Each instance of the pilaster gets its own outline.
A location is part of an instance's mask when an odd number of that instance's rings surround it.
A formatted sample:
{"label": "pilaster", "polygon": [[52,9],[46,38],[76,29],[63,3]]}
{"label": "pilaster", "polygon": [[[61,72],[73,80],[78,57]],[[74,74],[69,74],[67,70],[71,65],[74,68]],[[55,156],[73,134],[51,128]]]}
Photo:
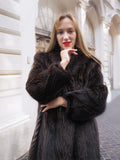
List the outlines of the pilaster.
{"label": "pilaster", "polygon": [[103,69],[104,81],[108,88],[108,91],[109,93],[107,101],[110,102],[111,100],[111,90],[110,92],[111,88],[111,84],[109,75],[110,67],[110,52],[109,48],[110,50],[109,41],[109,32],[111,24],[109,22],[108,24],[106,20],[105,22],[105,20],[103,17],[99,20],[101,20],[101,25],[100,23],[101,27],[101,35],[102,33],[101,40],[101,44],[102,42],[101,47],[102,61],[103,65]]}
{"label": "pilaster", "polygon": [[82,33],[83,33],[85,23],[86,19],[86,14],[87,2],[85,0],[83,1],[84,0],[79,0],[79,1],[76,6],[76,10],[75,8],[76,12],[76,15],[78,24]]}

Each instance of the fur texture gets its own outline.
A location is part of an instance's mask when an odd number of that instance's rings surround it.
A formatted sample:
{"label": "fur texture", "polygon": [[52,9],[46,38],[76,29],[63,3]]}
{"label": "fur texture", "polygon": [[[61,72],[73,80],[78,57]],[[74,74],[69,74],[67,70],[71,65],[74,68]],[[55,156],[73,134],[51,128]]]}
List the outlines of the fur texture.
{"label": "fur texture", "polygon": [[65,71],[60,65],[60,56],[58,52],[48,53],[37,53],[34,58],[34,63],[27,82],[26,84],[26,88],[29,94],[41,104],[46,104],[58,96],[62,96],[68,101],[68,105],[67,109],[61,106],[57,108],[49,110],[46,112],[41,114],[41,123],[39,126],[39,132],[37,126],[37,131],[34,148],[34,153],[32,153],[30,149],[31,160],[100,160],[99,146],[97,126],[96,127],[95,117],[104,112],[106,104],[107,93],[107,87],[103,83],[103,77],[101,73],[101,69],[100,65],[96,63],[93,59],[87,57],[78,49],[78,56],[72,55],[71,60]]}

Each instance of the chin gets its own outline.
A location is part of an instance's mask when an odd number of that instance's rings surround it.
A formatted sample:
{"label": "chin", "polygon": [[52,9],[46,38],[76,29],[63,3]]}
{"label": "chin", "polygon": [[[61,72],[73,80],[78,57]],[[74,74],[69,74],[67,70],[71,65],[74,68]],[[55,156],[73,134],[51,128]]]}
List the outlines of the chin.
{"label": "chin", "polygon": [[74,47],[68,46],[66,47],[63,48],[65,49],[72,49]]}

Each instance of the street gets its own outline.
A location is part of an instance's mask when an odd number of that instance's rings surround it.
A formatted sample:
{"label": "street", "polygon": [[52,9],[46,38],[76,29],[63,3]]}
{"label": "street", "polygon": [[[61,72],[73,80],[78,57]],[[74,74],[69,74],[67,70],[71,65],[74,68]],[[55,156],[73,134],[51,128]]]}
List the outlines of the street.
{"label": "street", "polygon": [[100,116],[97,118],[99,131],[100,145],[101,150],[102,160],[120,160],[120,95],[119,95],[109,103],[107,105],[106,111]]}

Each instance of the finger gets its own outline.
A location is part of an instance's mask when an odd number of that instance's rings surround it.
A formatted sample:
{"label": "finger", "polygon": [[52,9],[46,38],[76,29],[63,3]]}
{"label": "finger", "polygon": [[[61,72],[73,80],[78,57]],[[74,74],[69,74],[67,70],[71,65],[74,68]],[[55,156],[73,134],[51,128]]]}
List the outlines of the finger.
{"label": "finger", "polygon": [[48,110],[47,106],[45,109],[44,108],[42,112],[44,112]]}
{"label": "finger", "polygon": [[41,107],[46,107],[46,105],[41,105]]}
{"label": "finger", "polygon": [[77,49],[68,49],[68,52],[73,52],[77,51]]}
{"label": "finger", "polygon": [[68,53],[69,55],[70,57],[72,53],[74,55],[78,55],[78,53],[77,52],[72,52]]}
{"label": "finger", "polygon": [[75,50],[68,50],[68,54],[78,53],[76,51],[78,50],[73,49]]}
{"label": "finger", "polygon": [[75,48],[69,48],[66,50],[78,50]]}
{"label": "finger", "polygon": [[74,52],[71,54],[78,55],[78,53],[76,52]]}

